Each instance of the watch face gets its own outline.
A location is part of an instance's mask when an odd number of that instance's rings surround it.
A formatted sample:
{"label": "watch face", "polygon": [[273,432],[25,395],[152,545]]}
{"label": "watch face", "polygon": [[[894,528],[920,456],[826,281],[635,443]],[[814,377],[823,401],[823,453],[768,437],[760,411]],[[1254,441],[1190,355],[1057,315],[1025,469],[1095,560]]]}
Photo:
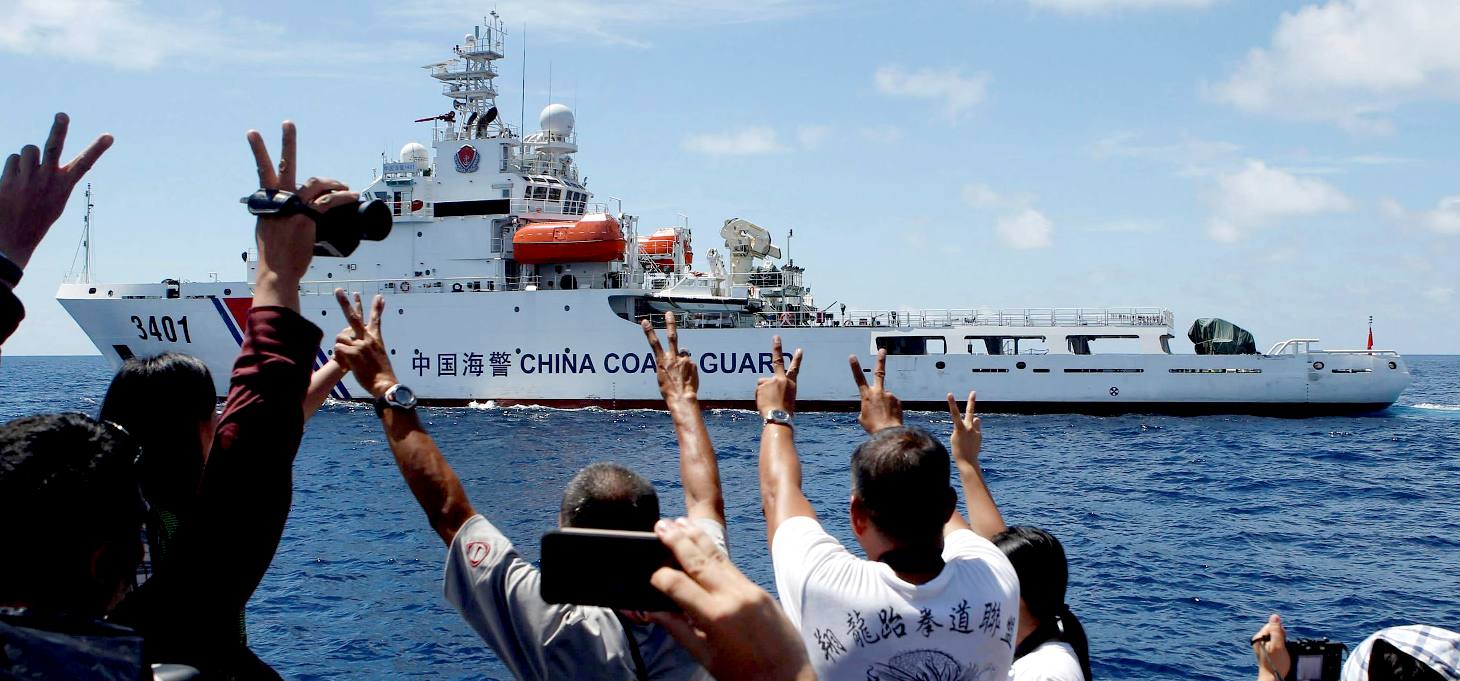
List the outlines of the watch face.
{"label": "watch face", "polygon": [[416,401],[416,397],[413,391],[407,386],[398,384],[390,393],[387,399],[391,402],[403,407],[410,408],[415,406]]}
{"label": "watch face", "polygon": [[773,409],[768,413],[767,418],[768,421],[779,423],[790,423],[792,416],[788,411],[777,409]]}

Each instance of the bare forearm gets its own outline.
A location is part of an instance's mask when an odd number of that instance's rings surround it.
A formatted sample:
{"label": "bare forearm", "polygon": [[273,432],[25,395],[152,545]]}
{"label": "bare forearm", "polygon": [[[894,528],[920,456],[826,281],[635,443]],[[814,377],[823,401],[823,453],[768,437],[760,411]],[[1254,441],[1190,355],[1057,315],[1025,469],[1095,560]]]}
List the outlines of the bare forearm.
{"label": "bare forearm", "polygon": [[273,271],[261,260],[258,268],[253,297],[253,307],[279,306],[300,312],[299,279],[296,277],[282,275]]}
{"label": "bare forearm", "polygon": [[335,360],[330,360],[312,374],[309,388],[303,403],[303,413],[306,420],[314,415],[346,373],[345,369]]}
{"label": "bare forearm", "polygon": [[970,463],[961,459],[957,465],[965,496],[971,529],[984,538],[990,539],[1007,528],[982,475],[980,466],[976,462]]}
{"label": "bare forearm", "polygon": [[458,529],[475,514],[458,477],[446,461],[430,436],[426,433],[414,411],[386,409],[382,417],[387,437],[401,474],[428,517],[429,522],[447,545],[451,544]]}
{"label": "bare forearm", "polygon": [[814,511],[802,490],[802,472],[791,429],[785,426],[766,424],[763,428],[760,452],[759,473],[764,515],[766,519],[768,538],[773,538],[779,524],[790,517],[801,516],[815,517]]}
{"label": "bare forearm", "polygon": [[689,517],[710,519],[724,525],[724,506],[716,455],[697,398],[679,398],[669,405],[679,446],[681,483],[685,494],[686,512]]}

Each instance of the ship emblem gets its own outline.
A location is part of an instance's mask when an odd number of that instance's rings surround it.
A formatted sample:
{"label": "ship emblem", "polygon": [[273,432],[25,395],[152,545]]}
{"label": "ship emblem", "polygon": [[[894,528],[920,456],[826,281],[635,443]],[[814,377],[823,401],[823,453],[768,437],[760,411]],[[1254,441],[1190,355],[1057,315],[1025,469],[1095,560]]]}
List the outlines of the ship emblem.
{"label": "ship emblem", "polygon": [[464,145],[455,153],[455,164],[456,170],[460,173],[473,173],[477,171],[480,161],[480,155],[474,147],[470,145]]}

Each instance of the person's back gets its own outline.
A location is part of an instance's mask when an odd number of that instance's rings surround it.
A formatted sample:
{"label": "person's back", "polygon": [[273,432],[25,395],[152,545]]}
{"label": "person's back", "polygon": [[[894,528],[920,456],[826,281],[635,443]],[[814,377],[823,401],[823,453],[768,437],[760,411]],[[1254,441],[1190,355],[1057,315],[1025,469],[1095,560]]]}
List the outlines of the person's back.
{"label": "person's back", "polygon": [[817,673],[825,678],[906,679],[997,679],[1007,672],[1017,620],[1017,585],[1012,571],[994,546],[969,530],[956,531],[945,538],[942,556],[946,563],[936,577],[921,585],[901,580],[887,563],[857,558],[809,518],[791,518],[778,529],[772,551],[778,593],[786,613],[808,644]]}
{"label": "person's back", "polygon": [[868,386],[856,356],[849,362],[862,399],[859,422],[871,436],[852,453],[851,529],[868,559],[856,557],[822,527],[803,491],[792,421],[801,353],[798,349],[787,367],[778,336],[771,347],[775,376],[758,381],[755,401],[765,420],[760,448],[760,485],[778,597],[787,616],[800,633],[819,678],[868,680],[937,679],[1001,680],[1008,676],[1018,629],[1019,583],[1010,562],[989,540],[1004,524],[976,466],[982,433],[971,393],[965,417],[949,394],[953,451],[967,495],[972,525],[957,511],[957,494],[950,485],[950,452],[925,430],[903,427],[900,401],[883,388],[886,352],[879,352],[872,385]]}

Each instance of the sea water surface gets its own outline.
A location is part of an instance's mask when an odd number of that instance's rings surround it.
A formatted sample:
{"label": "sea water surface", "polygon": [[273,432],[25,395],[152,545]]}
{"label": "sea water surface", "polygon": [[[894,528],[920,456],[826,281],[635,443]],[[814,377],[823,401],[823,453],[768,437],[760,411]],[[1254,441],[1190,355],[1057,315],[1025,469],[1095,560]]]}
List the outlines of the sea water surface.
{"label": "sea water surface", "polygon": [[[1043,526],[1061,538],[1070,558],[1069,602],[1088,630],[1096,676],[1107,679],[1243,679],[1255,675],[1247,640],[1272,611],[1285,615],[1291,636],[1331,638],[1353,646],[1379,627],[1410,623],[1460,626],[1460,356],[1410,357],[1415,383],[1395,407],[1375,416],[1295,420],[1250,417],[1074,416],[991,415],[984,418],[986,476],[1008,523]],[[370,407],[330,403],[310,421],[296,462],[294,506],[273,566],[248,607],[249,635],[257,653],[290,679],[511,678],[440,594],[445,550],[399,476]],[[648,411],[459,408],[421,410],[431,432],[462,479],[475,507],[506,532],[530,560],[537,558],[539,535],[553,527],[561,489],[574,472],[591,461],[616,460],[643,472],[659,489],[666,514],[682,513],[674,435],[666,414]],[[740,568],[764,587],[773,588],[756,481],[759,418],[746,411],[715,411],[706,417],[720,460],[732,551]],[[0,365],[0,420],[42,411],[75,410],[95,414],[111,373],[102,358],[5,357]],[[863,437],[852,414],[801,414],[797,430],[808,495],[828,530],[853,547],[847,517],[849,451]],[[912,413],[907,422],[947,432],[947,414]]]}

